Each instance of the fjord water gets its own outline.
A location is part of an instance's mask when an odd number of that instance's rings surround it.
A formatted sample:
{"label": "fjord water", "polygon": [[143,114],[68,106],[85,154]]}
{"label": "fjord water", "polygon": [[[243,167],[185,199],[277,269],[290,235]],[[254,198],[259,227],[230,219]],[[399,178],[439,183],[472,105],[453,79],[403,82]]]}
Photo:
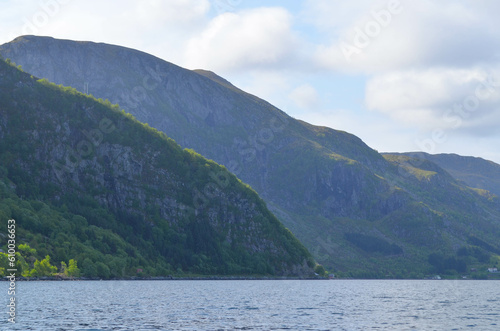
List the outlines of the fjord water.
{"label": "fjord water", "polygon": [[500,282],[494,281],[335,280],[323,281],[289,280],[257,281],[104,281],[18,282],[16,291],[17,311],[17,324],[7,324],[5,317],[0,323],[0,330],[239,330],[464,330],[500,330]]}

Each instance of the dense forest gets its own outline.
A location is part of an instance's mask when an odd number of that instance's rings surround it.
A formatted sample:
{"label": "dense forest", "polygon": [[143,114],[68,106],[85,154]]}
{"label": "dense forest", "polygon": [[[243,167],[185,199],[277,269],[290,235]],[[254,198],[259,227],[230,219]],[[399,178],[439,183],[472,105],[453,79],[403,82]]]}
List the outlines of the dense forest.
{"label": "dense forest", "polygon": [[[135,276],[162,276],[175,274],[224,275],[311,275],[315,263],[308,251],[276,218],[252,189],[222,167],[190,150],[183,150],[172,139],[134,118],[106,100],[98,100],[68,87],[59,86],[30,76],[11,63],[0,61],[0,216],[2,223],[0,233],[7,230],[7,219],[15,219],[17,224],[17,243],[34,248],[28,256],[22,256],[26,264],[19,272],[36,269],[35,262],[58,266],[60,273],[77,264],[82,276],[108,278]],[[6,245],[6,237],[1,237],[1,244]]]}

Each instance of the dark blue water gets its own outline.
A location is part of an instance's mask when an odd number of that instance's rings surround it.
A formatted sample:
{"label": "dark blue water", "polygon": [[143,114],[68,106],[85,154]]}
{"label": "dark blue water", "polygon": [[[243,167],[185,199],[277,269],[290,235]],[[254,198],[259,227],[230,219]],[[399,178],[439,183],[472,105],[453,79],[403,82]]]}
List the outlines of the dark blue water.
{"label": "dark blue water", "polygon": [[286,281],[155,281],[17,282],[17,316],[15,325],[7,323],[7,282],[3,283],[4,318],[0,322],[0,330],[216,330],[440,330],[500,330],[500,281],[373,281],[351,280],[309,281],[290,280]]}

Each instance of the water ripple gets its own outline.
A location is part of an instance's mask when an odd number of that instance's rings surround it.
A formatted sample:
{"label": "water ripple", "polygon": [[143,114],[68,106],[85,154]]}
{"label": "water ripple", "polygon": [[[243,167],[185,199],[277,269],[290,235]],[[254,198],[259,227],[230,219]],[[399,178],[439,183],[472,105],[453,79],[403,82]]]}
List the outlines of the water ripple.
{"label": "water ripple", "polygon": [[500,305],[500,287],[497,281],[348,281],[336,280],[332,281],[116,281],[90,282],[18,282],[16,294],[17,306],[17,321],[15,325],[7,324],[6,320],[0,321],[0,330],[67,330],[78,331],[115,330],[119,331],[164,330],[389,330],[498,330]]}

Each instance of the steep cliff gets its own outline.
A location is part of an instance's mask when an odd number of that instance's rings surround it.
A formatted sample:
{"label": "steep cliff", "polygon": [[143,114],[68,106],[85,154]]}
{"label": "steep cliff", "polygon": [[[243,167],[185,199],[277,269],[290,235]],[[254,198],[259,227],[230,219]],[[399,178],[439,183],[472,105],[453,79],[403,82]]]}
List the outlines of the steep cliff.
{"label": "steep cliff", "polygon": [[192,149],[221,164],[255,189],[278,218],[296,235],[321,263],[352,276],[398,277],[433,271],[433,265],[428,261],[429,255],[438,250],[445,256],[454,256],[459,248],[470,244],[469,236],[473,235],[490,244],[497,242],[500,235],[500,211],[498,200],[481,191],[470,189],[432,162],[417,162],[411,157],[385,157],[369,147],[357,137],[345,132],[312,125],[292,118],[269,103],[239,89],[223,78],[204,70],[190,71],[147,54],[122,47],[88,42],[78,42],[41,37],[24,36],[0,47],[0,53],[16,62],[29,72],[59,84],[68,85],[118,104],[138,119],[174,138],[181,146]]}
{"label": "steep cliff", "polygon": [[[82,250],[72,249],[81,261],[88,258],[95,264],[108,254],[119,254],[127,260],[127,270],[135,270],[133,266],[142,265],[156,269],[156,273],[181,272],[214,274],[310,275],[314,266],[311,256],[292,234],[280,223],[254,191],[222,167],[192,151],[182,149],[163,133],[139,122],[109,102],[102,102],[71,89],[60,87],[43,80],[39,80],[0,60],[0,165],[5,197],[3,213],[2,221],[15,216],[20,231],[25,231],[23,239],[40,249],[49,249],[53,255],[65,246],[56,239],[61,233],[77,239],[82,246]],[[14,212],[22,201],[39,201],[55,210],[55,215],[67,215],[58,220],[42,219],[32,207],[21,208],[25,212]],[[97,249],[101,256],[85,253],[84,245]],[[129,247],[118,252],[117,243]],[[97,239],[94,229],[103,229]],[[48,238],[44,246],[38,241],[42,238]]]}

